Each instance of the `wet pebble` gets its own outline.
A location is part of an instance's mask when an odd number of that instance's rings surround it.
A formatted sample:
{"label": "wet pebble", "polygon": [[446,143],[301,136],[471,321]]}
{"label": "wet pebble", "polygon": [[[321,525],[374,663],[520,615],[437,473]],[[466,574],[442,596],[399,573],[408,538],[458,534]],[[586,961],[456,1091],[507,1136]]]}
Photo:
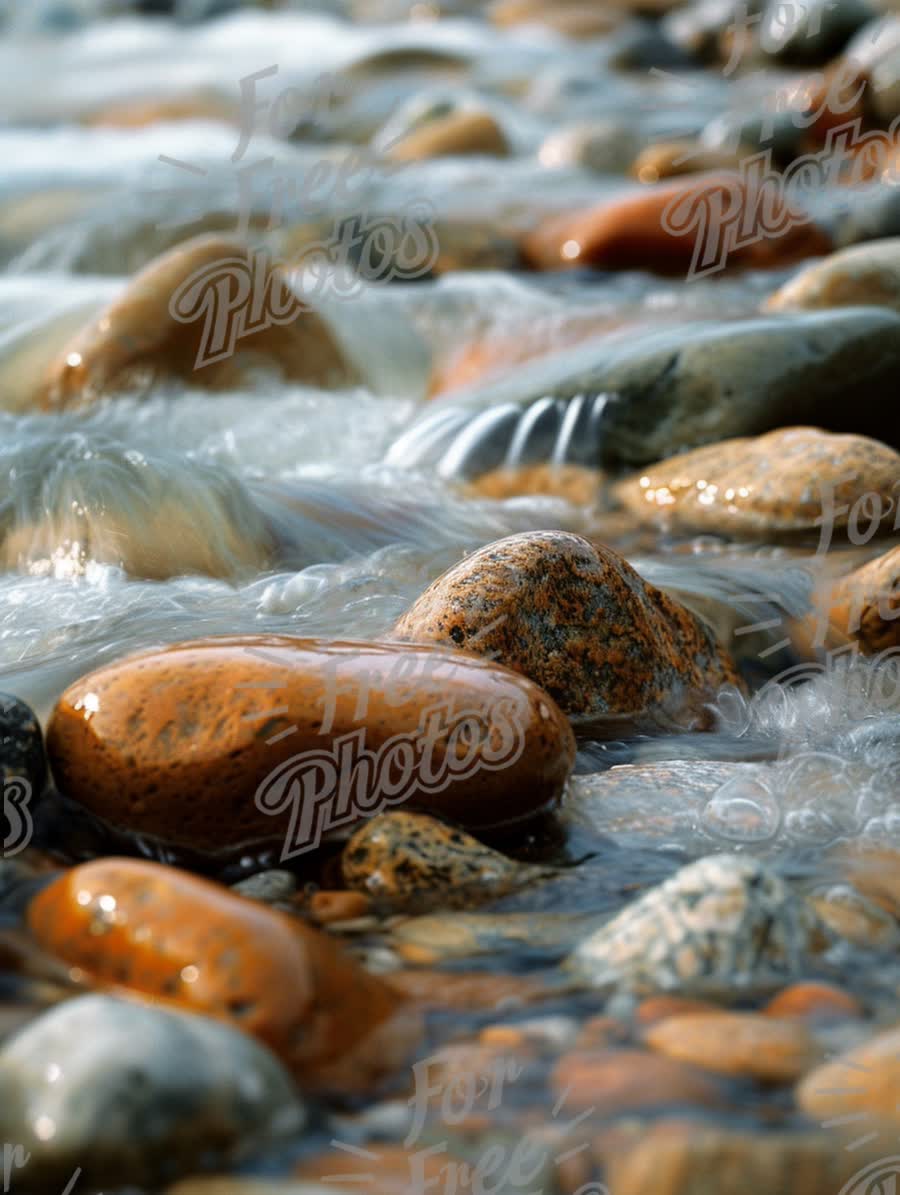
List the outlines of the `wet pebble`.
{"label": "wet pebble", "polygon": [[577,1050],[560,1058],[553,1071],[552,1083],[558,1093],[565,1093],[564,1107],[572,1111],[589,1108],[599,1117],[621,1116],[630,1112],[650,1110],[668,1106],[691,1105],[707,1108],[721,1107],[728,1090],[720,1078],[699,1067],[644,1051],[629,1049],[592,1051]]}
{"label": "wet pebble", "polygon": [[704,705],[721,684],[735,680],[734,667],[705,624],[659,590],[643,581],[624,559],[610,549],[565,532],[534,532],[508,537],[470,554],[436,581],[397,622],[391,635],[399,640],[432,643],[485,654],[540,684],[569,716],[577,719],[606,718],[620,722],[671,722],[698,727],[705,723]]}
{"label": "wet pebble", "polygon": [[825,511],[831,515],[829,529],[838,534],[869,535],[893,530],[900,463],[900,455],[882,443],[860,436],[837,436],[814,428],[790,427],[753,438],[729,440],[673,457],[647,468],[616,486],[613,494],[629,511],[672,532],[716,534],[726,538],[755,537],[770,540],[781,535],[807,534],[819,539]]}
{"label": "wet pebble", "polygon": [[717,1011],[711,1014],[697,1013],[668,1017],[660,1024],[652,1026],[645,1034],[645,1041],[653,1049],[671,1058],[705,1067],[718,1073],[748,1077],[769,1083],[793,1083],[822,1060],[823,1052],[811,1033],[795,1021],[778,1020],[771,1016],[743,1012],[731,1013]]}
{"label": "wet pebble", "polygon": [[[755,1132],[684,1120],[665,1120],[623,1136],[603,1153],[609,1190],[618,1195],[708,1195],[749,1195],[760,1191],[770,1195],[818,1195],[822,1192],[856,1192],[858,1187],[846,1183],[864,1167],[864,1157],[847,1153],[831,1132],[806,1131],[790,1132],[781,1131]],[[877,1190],[863,1185],[858,1188],[860,1192]]]}
{"label": "wet pebble", "polygon": [[[803,640],[826,641],[831,645],[852,643],[865,655],[875,656],[900,646],[900,547],[896,547],[836,580],[822,584],[814,595],[814,609],[797,628]],[[900,492],[895,476],[890,508],[886,504],[884,491],[875,490],[864,506],[864,535],[882,512],[886,529],[893,531],[900,518],[896,506]]]}
{"label": "wet pebble", "polygon": [[842,988],[821,982],[806,981],[789,985],[769,1001],[763,1010],[765,1015],[784,1020],[799,1020],[815,1024],[829,1021],[861,1018],[864,1014],[864,1010],[858,999]]}
{"label": "wet pebble", "polygon": [[896,1027],[876,1035],[861,1045],[825,1063],[806,1076],[797,1088],[797,1101],[801,1109],[811,1118],[818,1121],[830,1121],[838,1135],[847,1140],[857,1139],[866,1131],[885,1130],[895,1135],[900,1124],[900,1108],[897,1097],[900,1086],[900,1030]]}
{"label": "wet pebble", "polygon": [[391,1019],[401,1003],[395,993],[349,958],[325,934],[213,883],[164,865],[134,860],[104,859],[73,868],[32,899],[27,923],[38,944],[97,986],[122,988],[189,1011],[208,1015],[249,1033],[269,1046],[303,1082],[324,1081],[344,1067],[359,1083],[391,1065],[391,1050],[406,1049],[405,1031],[394,1035]]}
{"label": "wet pebble", "polygon": [[411,162],[443,157],[466,155],[488,157],[506,157],[509,153],[508,141],[500,125],[490,113],[465,110],[435,117],[394,141],[386,152],[388,157],[397,162]]}
{"label": "wet pebble", "polygon": [[378,905],[399,912],[423,912],[432,908],[452,909],[474,907],[554,874],[548,869],[520,864],[460,830],[425,815],[391,811],[364,823],[346,844],[341,859],[342,876],[349,887],[369,895]]}
{"label": "wet pebble", "polygon": [[894,237],[854,246],[837,251],[818,262],[801,270],[768,299],[764,307],[769,310],[810,310],[849,306],[881,306],[900,311],[900,238]]}
{"label": "wet pebble", "polygon": [[[51,409],[94,401],[108,393],[133,387],[151,378],[175,377],[196,386],[225,387],[236,384],[246,371],[248,361],[273,365],[291,379],[324,385],[347,383],[355,378],[323,322],[296,298],[282,273],[238,242],[211,235],[185,242],[154,260],[131,279],[122,295],[88,324],[62,349],[37,398],[38,405]],[[239,315],[251,327],[250,303],[278,313],[279,317],[240,344],[238,352],[227,352],[213,341],[236,322]],[[240,311],[226,310],[219,292],[223,278],[231,279],[236,274],[248,282]],[[286,318],[292,309],[297,309],[293,321]]]}
{"label": "wet pebble", "polygon": [[293,895],[297,887],[296,877],[290,871],[271,869],[253,875],[232,885],[232,891],[241,896],[268,904],[273,904],[287,900]]}
{"label": "wet pebble", "polygon": [[270,1052],[232,1028],[207,1019],[104,996],[92,995],[70,1000],[46,1012],[5,1043],[0,1052],[0,1137],[23,1147],[30,1160],[14,1173],[15,1190],[40,1192],[61,1191],[79,1170],[78,1188],[117,1188],[122,1184],[151,1184],[248,1156],[276,1137],[297,1134],[306,1119],[289,1077]]}
{"label": "wet pebble", "polygon": [[730,998],[764,992],[804,973],[811,959],[828,945],[827,932],[807,905],[774,873],[758,861],[734,855],[712,855],[682,868],[660,886],[649,891],[579,945],[564,964],[569,973],[594,987],[611,991],[621,989],[641,995],[662,992]]}
{"label": "wet pebble", "polygon": [[[709,236],[710,220],[702,215],[707,208],[746,211],[745,221],[757,208],[755,196],[737,174],[692,175],[669,183],[648,186],[585,211],[549,218],[530,232],[522,243],[526,259],[535,269],[554,270],[591,266],[603,269],[647,269],[660,273],[684,274],[692,264],[714,248],[702,239]],[[758,221],[757,235],[742,236],[726,257],[726,264],[765,269],[827,253],[831,247],[829,236],[806,216],[792,209],[793,217],[781,220],[778,233],[772,233]]]}
{"label": "wet pebble", "polygon": [[[201,852],[232,851],[247,843],[269,839],[284,842],[283,860],[317,844],[325,832],[339,830],[393,802],[432,809],[468,826],[512,825],[556,803],[575,758],[572,731],[553,701],[534,684],[498,665],[453,652],[369,642],[330,642],[271,636],[200,640],[127,658],[82,678],[62,695],[48,725],[48,749],[59,789],[114,826]],[[303,775],[302,806],[293,804]]]}

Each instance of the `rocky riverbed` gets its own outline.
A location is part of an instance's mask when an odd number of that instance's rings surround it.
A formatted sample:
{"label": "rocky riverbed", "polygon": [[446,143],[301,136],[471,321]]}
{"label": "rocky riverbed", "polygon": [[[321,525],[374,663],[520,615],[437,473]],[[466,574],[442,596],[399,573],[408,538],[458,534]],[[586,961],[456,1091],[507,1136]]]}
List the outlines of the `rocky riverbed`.
{"label": "rocky riverbed", "polygon": [[268,0],[34,0],[0,8],[0,744],[4,821],[0,881],[0,1187],[33,1195],[890,1195],[900,1176],[900,14],[894,0]]}

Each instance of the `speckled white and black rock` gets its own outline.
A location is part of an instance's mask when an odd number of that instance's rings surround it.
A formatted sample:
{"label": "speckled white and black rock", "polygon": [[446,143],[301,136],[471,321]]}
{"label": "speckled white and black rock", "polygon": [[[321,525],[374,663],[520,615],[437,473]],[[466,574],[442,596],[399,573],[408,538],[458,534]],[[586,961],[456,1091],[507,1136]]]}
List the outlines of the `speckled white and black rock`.
{"label": "speckled white and black rock", "polygon": [[16,1169],[14,1190],[25,1192],[61,1191],[79,1169],[78,1189],[118,1188],[120,1184],[154,1185],[248,1155],[267,1140],[302,1128],[305,1117],[289,1076],[271,1053],[249,1038],[215,1021],[103,996],[89,994],[50,1009],[9,1041],[0,1053],[0,1140],[20,1146],[25,1165]]}
{"label": "speckled white and black rock", "polygon": [[635,993],[674,992],[713,996],[765,991],[803,973],[813,955],[827,946],[827,932],[809,907],[779,877],[756,860],[725,854],[707,857],[689,865],[646,894],[581,943],[565,962],[565,969],[597,987]]}

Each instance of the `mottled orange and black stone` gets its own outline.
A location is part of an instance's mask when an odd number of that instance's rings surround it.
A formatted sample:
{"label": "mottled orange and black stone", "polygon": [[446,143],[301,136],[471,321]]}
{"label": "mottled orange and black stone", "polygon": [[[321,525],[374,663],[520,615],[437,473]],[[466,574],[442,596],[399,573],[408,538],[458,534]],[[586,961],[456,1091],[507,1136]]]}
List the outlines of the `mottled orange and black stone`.
{"label": "mottled orange and black stone", "polygon": [[536,681],[572,719],[610,718],[698,726],[708,722],[704,705],[723,682],[736,682],[735,665],[716,641],[712,630],[676,601],[642,579],[626,561],[610,549],[566,532],[550,531],[518,534],[493,543],[470,555],[435,581],[394,626],[393,637],[404,641],[440,644],[482,653]]}

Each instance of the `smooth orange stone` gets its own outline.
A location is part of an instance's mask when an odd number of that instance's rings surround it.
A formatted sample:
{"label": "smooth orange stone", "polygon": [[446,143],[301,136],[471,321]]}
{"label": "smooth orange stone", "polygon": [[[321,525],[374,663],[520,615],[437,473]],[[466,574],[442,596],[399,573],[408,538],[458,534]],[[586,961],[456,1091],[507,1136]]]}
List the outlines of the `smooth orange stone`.
{"label": "smooth orange stone", "polygon": [[786,1020],[794,1019],[816,1021],[861,1018],[864,1014],[864,1009],[857,998],[840,988],[823,982],[802,982],[789,985],[769,1001],[763,1010],[766,1015]]}
{"label": "smooth orange stone", "polygon": [[647,1028],[671,1017],[696,1013],[701,1014],[713,1014],[723,1010],[710,1002],[698,999],[668,995],[659,995],[646,998],[640,1004],[635,1013],[635,1021],[641,1028]]}
{"label": "smooth orange stone", "polygon": [[132,278],[123,294],[76,334],[64,348],[43,381],[36,400],[47,410],[94,401],[102,395],[159,377],[175,377],[196,386],[218,388],[236,385],[250,366],[268,362],[293,379],[319,384],[344,384],[356,379],[319,316],[304,306],[288,286],[285,276],[265,255],[216,234],[194,237],[153,260]]}
{"label": "smooth orange stone", "polygon": [[657,143],[646,147],[637,155],[629,171],[632,177],[645,184],[655,183],[663,179],[720,170],[739,170],[741,162],[758,151],[744,145],[733,151],[725,149],[709,149],[697,140],[677,140]]}
{"label": "smooth orange stone", "polygon": [[486,112],[460,111],[431,121],[411,131],[400,140],[393,143],[387,152],[387,157],[394,161],[407,162],[450,156],[476,155],[481,156],[506,157],[510,151],[505,135],[495,119]]}
{"label": "smooth orange stone", "polygon": [[599,1116],[620,1116],[630,1112],[657,1107],[686,1104],[709,1108],[722,1106],[726,1089],[722,1080],[706,1071],[662,1056],[637,1050],[572,1051],[563,1056],[554,1068],[552,1081],[555,1091],[566,1092],[565,1106],[568,1111],[589,1107]]}
{"label": "smooth orange stone", "polygon": [[762,1014],[746,1012],[726,1012],[718,1009],[713,1013],[698,1013],[669,1017],[650,1027],[645,1036],[648,1046],[673,1059],[702,1066],[718,1073],[755,1078],[763,1082],[790,1083],[797,1080],[821,1060],[823,1052],[809,1032],[799,1023],[792,1021],[783,1022]]}
{"label": "smooth orange stone", "polygon": [[397,992],[345,955],[328,937],[261,903],[238,896],[217,884],[176,869],[147,861],[107,858],[74,867],[33,898],[27,912],[27,924],[40,946],[79,972],[93,985],[141,994],[156,1001],[227,1022],[266,1043],[303,1082],[328,1084],[366,1081],[403,1061],[406,1032],[413,1033],[415,1018],[405,1012],[406,1031],[391,1019],[403,1003]]}
{"label": "smooth orange stone", "polygon": [[330,641],[261,635],[193,641],[123,659],[82,678],[62,695],[48,723],[47,748],[59,789],[113,825],[200,852],[232,851],[245,844],[280,839],[290,846],[283,858],[317,844],[325,832],[353,824],[388,802],[438,813],[473,829],[513,824],[550,807],[559,799],[574,761],[575,745],[570,724],[549,696],[534,683],[489,660],[432,646]]}
{"label": "smooth orange stone", "polygon": [[335,891],[322,890],[314,893],[309,899],[308,910],[311,917],[320,924],[329,924],[366,916],[371,910],[371,901],[365,894],[357,892]]}
{"label": "smooth orange stone", "polygon": [[[766,269],[830,252],[831,240],[804,213],[791,209],[795,216],[788,221],[784,198],[773,180],[766,184],[765,193],[753,191],[737,174],[686,175],[675,182],[644,187],[586,210],[548,218],[525,236],[522,248],[527,262],[538,270],[556,270],[590,266],[607,269],[647,269],[660,273],[681,274],[691,265],[696,250],[702,265],[709,253],[709,265],[722,261],[726,265]],[[720,247],[726,234],[741,234],[726,254]],[[766,222],[772,219],[785,226],[784,231],[769,233]],[[771,205],[775,214],[765,212]]]}

